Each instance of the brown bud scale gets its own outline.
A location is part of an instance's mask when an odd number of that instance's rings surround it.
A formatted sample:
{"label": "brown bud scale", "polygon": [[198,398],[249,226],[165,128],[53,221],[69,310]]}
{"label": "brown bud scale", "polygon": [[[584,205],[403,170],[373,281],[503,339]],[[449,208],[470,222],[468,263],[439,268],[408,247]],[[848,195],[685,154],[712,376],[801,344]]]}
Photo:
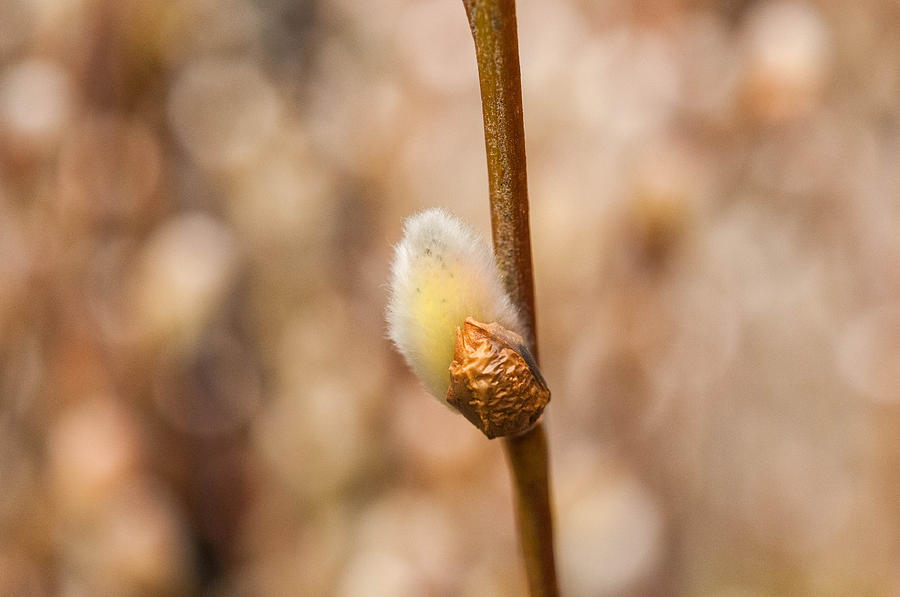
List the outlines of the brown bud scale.
{"label": "brown bud scale", "polygon": [[450,384],[446,398],[448,403],[457,409],[489,438],[519,434],[527,430],[538,420],[550,398],[550,392],[521,336],[495,323],[484,324],[468,317],[462,328],[458,328],[454,358],[450,366]]}

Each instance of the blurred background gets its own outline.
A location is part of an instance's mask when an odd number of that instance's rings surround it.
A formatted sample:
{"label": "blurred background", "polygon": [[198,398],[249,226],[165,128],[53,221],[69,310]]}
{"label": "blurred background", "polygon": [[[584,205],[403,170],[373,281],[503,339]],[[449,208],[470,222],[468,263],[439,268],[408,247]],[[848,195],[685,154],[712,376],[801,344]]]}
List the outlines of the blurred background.
{"label": "blurred background", "polygon": [[[428,206],[445,206],[489,236],[485,155],[474,52],[461,2],[453,0],[0,0],[0,595],[16,597],[271,596],[521,596],[525,591],[502,448],[427,396],[385,339],[383,316],[389,260],[404,217]],[[554,401],[548,410],[561,581],[566,596],[900,596],[900,5],[895,2],[521,0],[519,18],[541,354]]]}

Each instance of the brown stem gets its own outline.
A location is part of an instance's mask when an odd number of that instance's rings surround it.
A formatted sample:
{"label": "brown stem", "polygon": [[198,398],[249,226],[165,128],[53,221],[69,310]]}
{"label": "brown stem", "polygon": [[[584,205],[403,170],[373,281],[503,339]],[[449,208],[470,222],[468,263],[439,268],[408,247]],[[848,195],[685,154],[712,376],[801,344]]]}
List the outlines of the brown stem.
{"label": "brown stem", "polygon": [[503,283],[514,304],[518,306],[528,328],[526,333],[532,353],[536,358],[535,312],[530,237],[522,99],[515,8],[515,0],[463,0],[474,39],[481,90],[487,159],[494,252]]}
{"label": "brown stem", "polygon": [[[531,254],[522,99],[515,7],[515,0],[463,0],[475,44],[482,100],[489,183],[493,246],[497,263],[506,291],[521,313],[526,327],[524,336],[534,357],[538,356],[536,335],[533,275]],[[520,436],[505,438],[505,448],[513,477],[519,534],[524,554],[531,597],[554,597],[558,596],[553,545],[552,507],[550,502],[547,441],[542,422]]]}
{"label": "brown stem", "polygon": [[523,435],[505,438],[507,458],[513,472],[518,528],[523,549],[530,593],[534,597],[554,597],[558,595],[553,544],[552,511],[549,492],[548,455],[547,442],[543,426],[540,422]]}

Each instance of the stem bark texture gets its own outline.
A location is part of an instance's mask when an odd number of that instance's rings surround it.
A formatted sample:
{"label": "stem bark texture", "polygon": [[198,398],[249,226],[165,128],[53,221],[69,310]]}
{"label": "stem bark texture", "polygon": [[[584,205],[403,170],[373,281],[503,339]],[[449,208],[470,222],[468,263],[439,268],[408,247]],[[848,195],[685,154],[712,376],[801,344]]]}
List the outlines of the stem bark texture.
{"label": "stem bark texture", "polygon": [[[475,44],[483,111],[494,253],[505,289],[520,312],[526,326],[525,338],[534,357],[538,358],[527,186],[524,128],[515,0],[463,0]],[[521,435],[504,439],[506,454],[512,472],[519,534],[524,556],[530,593],[534,597],[558,597],[553,542],[553,525],[549,486],[548,448],[543,424],[539,421],[532,429]]]}

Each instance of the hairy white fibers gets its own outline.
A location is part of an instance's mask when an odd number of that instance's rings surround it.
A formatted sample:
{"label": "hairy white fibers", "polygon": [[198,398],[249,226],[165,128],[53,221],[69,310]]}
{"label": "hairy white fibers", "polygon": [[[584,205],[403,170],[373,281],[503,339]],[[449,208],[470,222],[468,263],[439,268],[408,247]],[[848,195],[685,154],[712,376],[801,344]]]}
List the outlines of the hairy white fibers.
{"label": "hairy white fibers", "polygon": [[387,311],[388,334],[414,372],[422,381],[431,394],[443,402],[449,385],[449,366],[454,354],[456,331],[469,316],[483,322],[497,322],[508,329],[522,333],[520,318],[503,290],[493,256],[486,242],[465,224],[442,209],[433,208],[408,218],[404,225],[404,237],[396,246],[391,270],[390,295]]}

